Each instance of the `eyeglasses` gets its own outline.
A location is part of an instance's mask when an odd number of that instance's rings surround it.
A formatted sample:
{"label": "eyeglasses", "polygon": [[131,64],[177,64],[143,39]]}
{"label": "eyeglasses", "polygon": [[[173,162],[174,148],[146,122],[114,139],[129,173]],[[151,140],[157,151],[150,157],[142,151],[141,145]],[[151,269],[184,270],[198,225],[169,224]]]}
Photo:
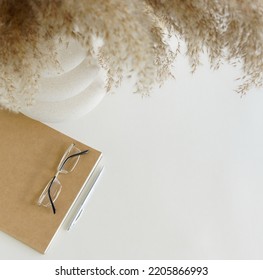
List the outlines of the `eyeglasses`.
{"label": "eyeglasses", "polygon": [[89,150],[80,151],[75,145],[76,144],[71,144],[64,154],[57,168],[57,171],[53,178],[50,180],[44,189],[38,200],[37,204],[40,206],[49,207],[51,206],[54,214],[56,213],[56,209],[54,203],[58,197],[61,191],[62,187],[61,183],[58,179],[58,175],[61,174],[67,174],[73,171],[75,168],[79,160],[81,155],[87,154]]}

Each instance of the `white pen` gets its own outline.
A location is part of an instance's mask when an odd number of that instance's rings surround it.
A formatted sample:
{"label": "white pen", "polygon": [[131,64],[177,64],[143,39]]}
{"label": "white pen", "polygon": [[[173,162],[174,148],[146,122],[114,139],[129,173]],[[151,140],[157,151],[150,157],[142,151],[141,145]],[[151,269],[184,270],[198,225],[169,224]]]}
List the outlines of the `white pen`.
{"label": "white pen", "polygon": [[[72,229],[72,227],[76,224],[84,209],[87,201],[89,199],[87,199],[89,195],[90,191],[86,194],[86,195],[77,212],[77,213],[72,220],[67,230],[68,230],[68,231]],[[90,189],[92,189],[100,176],[104,168],[103,166],[96,176],[94,180]]]}

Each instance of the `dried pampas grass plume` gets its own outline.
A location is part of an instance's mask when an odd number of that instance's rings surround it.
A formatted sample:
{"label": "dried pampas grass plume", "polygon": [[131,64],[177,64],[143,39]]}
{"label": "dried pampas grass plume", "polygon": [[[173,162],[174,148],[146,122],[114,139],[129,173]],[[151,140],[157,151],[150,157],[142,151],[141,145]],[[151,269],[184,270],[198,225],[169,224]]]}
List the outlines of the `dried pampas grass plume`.
{"label": "dried pampas grass plume", "polygon": [[[198,65],[200,53],[205,49],[209,56],[212,68],[218,68],[222,60],[231,63],[241,63],[243,71],[242,83],[238,91],[244,93],[254,86],[262,86],[263,76],[263,28],[263,2],[258,0],[220,0],[198,0],[194,1],[186,0],[135,0],[131,1],[115,0],[83,0],[77,1],[67,0],[0,0],[0,106],[17,112],[24,107],[33,104],[43,69],[57,65],[56,53],[55,48],[58,41],[66,42],[71,38],[76,40],[85,48],[88,58],[96,58],[98,62],[107,72],[107,80],[106,84],[108,92],[119,85],[125,77],[134,76],[136,91],[142,94],[148,94],[154,84],[161,84],[171,75],[173,63],[177,53],[177,46],[173,52],[166,39],[173,35],[185,41],[187,48],[187,54],[194,71]],[[98,50],[95,43],[98,38],[102,43]]]}
{"label": "dried pampas grass plume", "polygon": [[152,6],[156,15],[165,23],[166,27],[180,35],[187,45],[187,52],[193,71],[198,67],[200,53],[204,50],[208,52],[212,68],[218,69],[222,61],[226,61],[234,65],[238,64],[242,65],[243,74],[242,83],[238,89],[238,93],[245,94],[252,86],[261,87],[263,79],[263,1],[257,0],[200,0],[196,1],[186,0],[182,1],[178,0],[146,0]]}

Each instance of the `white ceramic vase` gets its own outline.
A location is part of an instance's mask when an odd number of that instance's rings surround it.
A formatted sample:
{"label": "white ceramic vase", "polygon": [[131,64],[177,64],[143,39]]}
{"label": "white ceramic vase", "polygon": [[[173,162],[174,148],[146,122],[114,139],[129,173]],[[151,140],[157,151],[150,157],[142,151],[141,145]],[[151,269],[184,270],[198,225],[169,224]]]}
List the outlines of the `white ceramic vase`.
{"label": "white ceramic vase", "polygon": [[104,87],[105,83],[104,77],[102,71],[95,61],[92,63],[88,62],[84,49],[76,41],[70,41],[68,45],[60,44],[58,46],[57,52],[61,70],[55,69],[50,69],[43,74],[40,80],[39,92],[36,94],[35,103],[31,106],[22,109],[21,112],[26,115],[34,119],[44,122],[59,122],[81,118],[99,104],[105,95],[105,91]]}

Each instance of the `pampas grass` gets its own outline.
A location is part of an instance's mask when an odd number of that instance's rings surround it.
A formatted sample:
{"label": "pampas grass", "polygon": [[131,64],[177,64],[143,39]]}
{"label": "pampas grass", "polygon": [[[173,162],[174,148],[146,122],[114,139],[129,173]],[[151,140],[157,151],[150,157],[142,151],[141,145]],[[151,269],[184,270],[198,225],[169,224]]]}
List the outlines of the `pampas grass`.
{"label": "pampas grass", "polygon": [[[243,74],[241,86],[237,89],[242,95],[255,86],[261,87],[263,79],[263,27],[263,2],[258,0],[198,0],[194,1],[186,0],[134,0],[130,1],[118,0],[82,0],[78,1],[68,0],[0,0],[0,106],[14,111],[18,111],[25,106],[30,106],[34,101],[42,71],[49,67],[59,67],[56,57],[56,46],[58,42],[66,42],[71,38],[77,40],[85,49],[88,57],[95,58],[107,74],[106,90],[111,91],[120,85],[123,79],[134,76],[135,86],[135,91],[143,95],[149,94],[153,85],[161,84],[172,74],[172,68],[178,49],[168,44],[167,38],[174,35],[186,43],[188,56],[193,71],[198,67],[200,53],[206,51],[210,59],[211,67],[217,69],[223,60],[234,65],[242,65]],[[99,38],[101,42],[100,48],[96,48],[96,42]]]}

